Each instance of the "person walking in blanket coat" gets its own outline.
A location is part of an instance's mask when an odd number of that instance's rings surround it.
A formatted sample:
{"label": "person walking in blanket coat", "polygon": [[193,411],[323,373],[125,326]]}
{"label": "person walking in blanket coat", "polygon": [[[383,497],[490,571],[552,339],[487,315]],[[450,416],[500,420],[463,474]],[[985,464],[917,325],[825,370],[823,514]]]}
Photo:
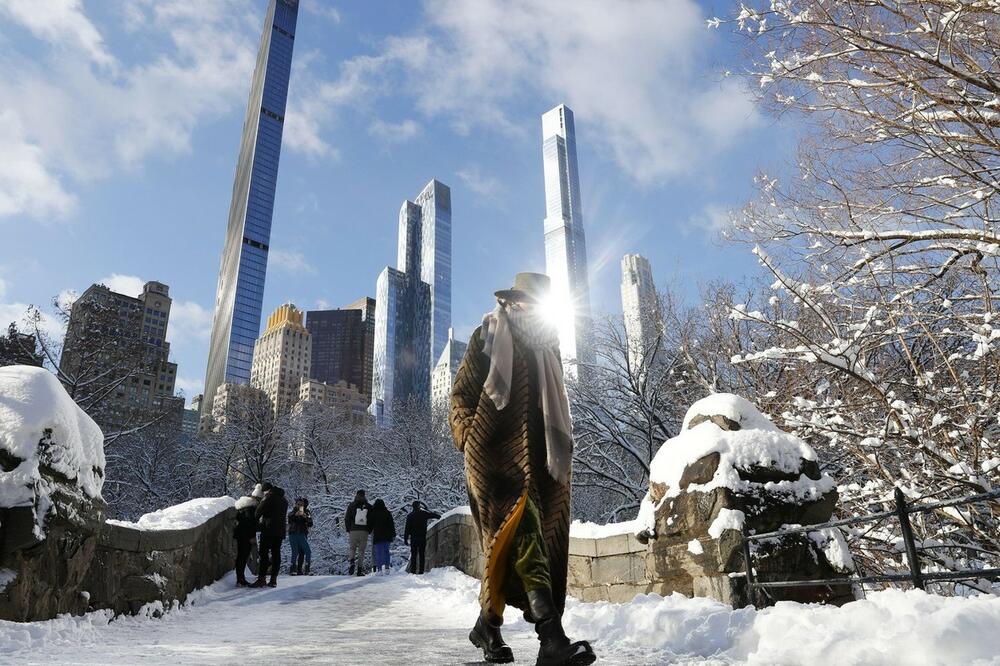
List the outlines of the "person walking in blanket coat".
{"label": "person walking in blanket coat", "polygon": [[524,611],[526,619],[533,623],[540,642],[537,664],[584,666],[597,659],[587,641],[570,642],[560,623],[566,595],[573,436],[555,326],[546,320],[544,301],[549,291],[549,277],[535,273],[518,273],[513,289],[496,292],[497,305],[473,334],[452,388],[450,422],[456,446],[464,454],[466,479],[473,519],[479,532],[485,560],[480,595],[481,612],[469,640],[482,650],[486,662],[507,663],[514,659],[500,632],[505,605],[512,605]]}

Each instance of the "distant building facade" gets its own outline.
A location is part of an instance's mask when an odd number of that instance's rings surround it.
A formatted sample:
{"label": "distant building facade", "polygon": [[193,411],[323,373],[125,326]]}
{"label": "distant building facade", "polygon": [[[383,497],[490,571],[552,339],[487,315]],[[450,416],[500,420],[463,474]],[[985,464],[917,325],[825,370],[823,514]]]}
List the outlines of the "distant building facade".
{"label": "distant building facade", "polygon": [[156,421],[161,425],[180,429],[184,400],[174,394],[178,366],[169,360],[170,347],[166,337],[172,301],[167,284],[152,281],[146,283],[138,297],[118,293],[101,284],[93,284],[73,303],[60,359],[60,370],[68,390],[77,401],[98,403],[89,412],[105,431],[135,428]]}
{"label": "distant building facade", "polygon": [[250,413],[256,416],[263,413],[273,416],[273,404],[270,397],[262,390],[247,384],[225,383],[218,387],[213,401],[210,419],[201,418],[201,429],[217,429],[230,423],[246,422]]}
{"label": "distant building facade", "polygon": [[30,365],[42,368],[43,362],[43,354],[38,348],[38,342],[34,335],[20,332],[15,324],[11,323],[8,328],[6,335],[0,335],[0,367],[11,365]]}
{"label": "distant building facade", "polygon": [[559,321],[560,352],[566,371],[573,375],[577,370],[576,363],[594,363],[587,254],[582,212],[573,112],[564,105],[559,105],[542,115],[543,145],[543,163],[546,203],[546,215],[544,223],[546,270],[551,280],[551,306],[558,309]]}
{"label": "distant building facade", "polygon": [[265,392],[272,403],[275,417],[288,413],[299,398],[300,384],[303,377],[307,377],[310,370],[312,349],[311,335],[303,323],[303,313],[290,303],[278,307],[269,317],[265,331],[258,339],[255,346],[250,381],[250,385]]}
{"label": "distant building facade", "polygon": [[431,382],[431,403],[433,412],[437,417],[446,419],[450,409],[451,392],[455,376],[467,349],[467,343],[454,339],[453,334],[453,329],[449,329],[448,340],[432,373]]}
{"label": "distant building facade", "polygon": [[362,363],[363,367],[362,382],[359,388],[370,402],[372,382],[375,328],[376,300],[369,297],[362,297],[341,309],[350,310],[357,310],[361,312],[364,325],[364,344],[362,352]]}
{"label": "distant building facade", "polygon": [[367,396],[363,394],[354,386],[342,381],[335,384],[329,384],[313,379],[303,378],[300,385],[299,400],[317,402],[334,409],[336,413],[344,415],[350,421],[354,423],[362,423],[371,418],[368,409],[369,405]]}
{"label": "distant building facade", "polygon": [[364,298],[342,309],[307,311],[305,324],[312,338],[312,359],[308,377],[333,385],[343,382],[353,386],[370,401],[375,324],[375,299]]}
{"label": "distant building facade", "polygon": [[226,382],[246,383],[250,380],[254,346],[259,331],[279,159],[298,10],[298,0],[269,0],[250,90],[232,193],[226,237],[220,266],[204,391],[204,409],[212,409],[217,387]]}
{"label": "distant building facade", "polygon": [[662,328],[662,321],[657,294],[649,261],[640,254],[625,254],[621,262],[621,297],[630,365],[636,369],[640,368],[650,353]]}

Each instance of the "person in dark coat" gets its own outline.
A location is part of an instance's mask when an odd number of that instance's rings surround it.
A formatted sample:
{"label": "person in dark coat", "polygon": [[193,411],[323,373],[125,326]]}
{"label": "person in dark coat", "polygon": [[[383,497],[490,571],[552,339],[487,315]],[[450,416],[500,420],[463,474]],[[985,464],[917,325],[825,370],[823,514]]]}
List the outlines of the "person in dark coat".
{"label": "person in dark coat", "polygon": [[392,515],[382,499],[377,499],[369,514],[369,522],[372,532],[374,565],[376,573],[389,572],[390,568],[390,555],[389,548],[391,543],[397,535]]}
{"label": "person in dark coat", "polygon": [[[264,492],[264,498],[257,507],[255,512],[260,532],[260,565],[257,580],[252,587],[263,587],[265,584],[270,587],[276,587],[276,579],[280,565],[281,551],[281,544],[286,534],[286,514],[288,510],[288,503],[283,490],[269,483],[265,483],[261,485]],[[265,583],[265,576],[270,566],[270,580]]]}
{"label": "person in dark coat", "polygon": [[[465,457],[465,474],[472,515],[484,556],[479,615],[469,640],[483,651],[484,660],[493,663],[510,663],[514,658],[500,631],[505,607],[513,606],[523,611],[535,626],[540,645],[536,663],[540,666],[582,665],[594,663],[596,656],[588,641],[570,641],[562,626],[568,576],[568,556],[574,438],[560,354],[558,329],[552,318],[553,304],[549,297],[564,298],[566,294],[551,290],[548,275],[518,272],[512,288],[495,292],[497,304],[473,333],[452,386],[450,421],[455,444]],[[569,303],[556,303],[555,310]]]}
{"label": "person in dark coat", "polygon": [[237,586],[246,587],[250,585],[245,576],[246,568],[251,552],[257,541],[256,537],[257,529],[256,508],[264,494],[260,484],[256,484],[252,492],[236,501],[235,506],[237,513],[234,534],[237,544],[237,550],[235,570],[236,572]]}
{"label": "person in dark coat", "polygon": [[308,509],[308,498],[298,498],[288,517],[288,537],[290,542],[292,557],[289,569],[290,575],[298,575],[309,574],[311,563],[311,549],[308,542],[308,531],[313,525],[313,520]]}
{"label": "person in dark coat", "polygon": [[372,507],[366,500],[366,494],[364,490],[358,490],[355,499],[347,508],[345,515],[345,526],[349,539],[349,575],[363,576],[365,572],[365,556],[367,548],[368,537],[371,531],[368,515]]}
{"label": "person in dark coat", "polygon": [[408,567],[408,572],[418,574],[424,574],[426,539],[428,522],[433,519],[441,519],[440,514],[429,511],[423,503],[415,500],[412,504],[412,510],[408,515],[405,523],[404,538],[404,543],[411,547],[411,555]]}

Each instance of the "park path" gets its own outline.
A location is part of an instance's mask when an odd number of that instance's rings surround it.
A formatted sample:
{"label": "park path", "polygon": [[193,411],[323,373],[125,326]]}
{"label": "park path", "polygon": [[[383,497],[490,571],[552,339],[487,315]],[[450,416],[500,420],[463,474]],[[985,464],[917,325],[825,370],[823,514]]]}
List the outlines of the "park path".
{"label": "park path", "polygon": [[[361,578],[338,576],[280,577],[277,589],[235,589],[232,574],[212,586],[193,594],[189,604],[159,617],[122,617],[108,623],[106,617],[66,618],[25,626],[37,634],[21,643],[26,647],[7,652],[0,645],[0,663],[23,664],[269,664],[410,665],[479,664],[479,653],[466,638],[477,611],[476,581],[454,571],[435,571],[421,577],[399,573]],[[521,664],[533,664],[538,645],[531,627],[509,610],[504,633]],[[651,664],[665,662],[635,650],[600,651],[600,637],[592,636],[602,664]]]}

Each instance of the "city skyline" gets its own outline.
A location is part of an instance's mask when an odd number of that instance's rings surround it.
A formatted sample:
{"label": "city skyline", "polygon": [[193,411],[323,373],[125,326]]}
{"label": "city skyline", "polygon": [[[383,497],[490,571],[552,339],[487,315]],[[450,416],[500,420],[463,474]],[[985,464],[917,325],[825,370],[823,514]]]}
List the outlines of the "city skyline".
{"label": "city skyline", "polygon": [[[672,62],[673,46],[641,36],[636,20],[619,27],[634,36],[611,83],[639,94],[632,114],[653,103],[726,160],[712,164],[711,175],[679,145],[684,168],[650,163],[643,145],[622,153],[622,127],[641,127],[603,96],[599,106],[571,75],[543,87],[531,82],[515,98],[499,87],[471,114],[425,106],[417,81],[429,91],[440,81],[410,69],[398,73],[358,71],[369,56],[383,57],[382,40],[398,37],[410,43],[424,35],[448,37],[464,24],[446,25],[417,4],[387,23],[376,6],[339,7],[339,19],[318,15],[316,2],[303,4],[296,32],[296,71],[292,77],[262,312],[289,300],[308,310],[329,308],[372,293],[375,271],[395,260],[398,203],[432,177],[448,182],[463,219],[453,230],[452,324],[457,338],[466,339],[492,304],[492,291],[506,286],[518,270],[544,271],[544,250],[539,220],[544,203],[543,172],[538,149],[538,116],[563,99],[576,111],[582,198],[586,201],[593,313],[619,312],[619,260],[624,252],[640,250],[655,263],[658,284],[680,283],[687,294],[696,292],[696,281],[728,271],[736,277],[755,269],[755,259],[742,249],[715,247],[710,234],[720,214],[743,197],[758,162],[759,147],[785,137],[756,126],[752,107],[743,107],[747,122],[720,123],[726,134],[694,126],[686,111],[670,112],[670,88],[654,92],[626,65],[634,53],[653,63]],[[8,242],[0,254],[0,314],[6,320],[19,319],[30,302],[43,306],[54,296],[100,281],[134,297],[149,278],[169,281],[176,302],[168,335],[179,370],[178,386],[189,399],[202,391],[223,230],[250,81],[266,1],[244,4],[221,0],[217,8],[194,15],[135,9],[143,20],[123,31],[117,9],[85,2],[80,15],[104,39],[99,45],[126,73],[145,61],[192,62],[165,86],[187,96],[182,116],[167,98],[140,107],[150,116],[141,123],[122,118],[107,150],[87,150],[92,177],[85,181],[58,167],[81,162],[74,154],[51,152],[37,119],[16,106],[22,95],[8,98],[28,141],[43,151],[50,171],[76,204],[70,209],[22,208],[0,210]],[[17,34],[15,16],[5,29],[14,53],[37,53],[25,75],[57,82],[62,56],[80,53],[72,39],[49,43],[29,33]],[[678,25],[679,34],[705,41],[682,68],[684,80],[712,80],[709,53],[732,49],[716,32],[703,30],[704,10]],[[176,141],[141,145],[135,127],[159,128],[169,111],[184,122],[169,127]],[[208,30],[235,38],[213,42],[213,49],[193,51],[171,39],[174,29],[201,36]],[[37,241],[36,228],[46,229],[48,254],[60,271],[45,270],[28,260]],[[77,120],[97,148],[112,137],[93,125],[108,115],[95,112]],[[129,53],[121,39],[144,38],[149,53]],[[157,253],[131,255],[151,233],[156,237]],[[699,85],[698,94],[730,89],[725,82]],[[574,36],[577,27],[562,23],[548,33]],[[589,63],[560,63],[553,74]],[[92,78],[102,78],[101,64],[91,64]],[[111,91],[110,85],[93,85],[94,95]],[[394,95],[386,98],[383,84],[394,82]],[[101,108],[82,98],[76,108]],[[510,30],[504,27],[490,39],[505,39]],[[647,140],[666,142],[657,129]],[[369,29],[375,42],[358,38]]]}
{"label": "city skyline", "polygon": [[[255,341],[259,335],[282,137],[291,68],[299,0],[270,0],[266,13],[250,90],[230,206],[226,239],[220,266],[203,394],[206,406],[212,404],[217,386],[227,382],[246,384],[250,381]],[[208,415],[210,406],[203,410],[203,417]]]}

